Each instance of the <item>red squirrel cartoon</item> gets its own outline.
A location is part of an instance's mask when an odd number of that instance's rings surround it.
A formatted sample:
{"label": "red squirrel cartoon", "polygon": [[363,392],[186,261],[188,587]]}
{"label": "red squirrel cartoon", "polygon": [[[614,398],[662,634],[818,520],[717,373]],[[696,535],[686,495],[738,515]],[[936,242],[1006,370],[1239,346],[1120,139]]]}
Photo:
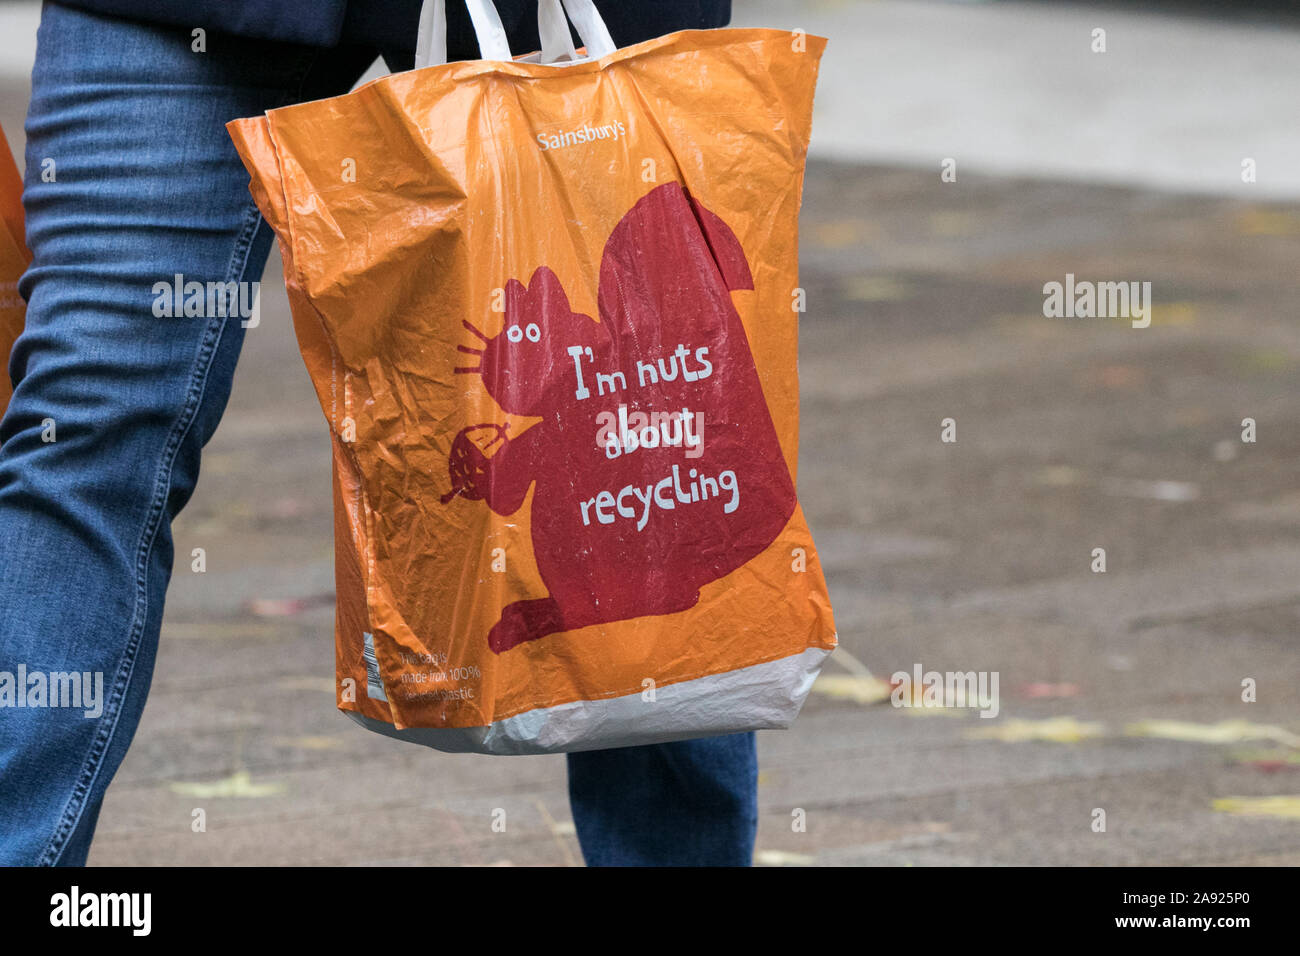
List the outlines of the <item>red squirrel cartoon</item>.
{"label": "red squirrel cartoon", "polygon": [[[536,269],[527,286],[513,278],[505,287],[504,329],[490,339],[467,320],[463,324],[478,340],[458,350],[479,358],[479,365],[456,368],[458,374],[478,374],[491,397],[509,415],[541,418],[516,435],[497,425],[464,427],[453,442],[448,465],[451,490],[442,500],[480,500],[499,515],[515,514],[532,486],[531,534],[537,567],[550,596],[509,603],[488,635],[489,648],[499,654],[527,641],[603,623],[688,610],[699,601],[700,588],[735,571],[774,542],[797,506],[793,482],[771,418],[743,324],[730,296],[733,290],[753,290],[753,277],[733,230],[674,182],[656,187],[638,200],[614,228],[602,252],[597,299],[599,320],[572,311],[558,276],[545,265]],[[483,449],[468,436],[484,428],[496,433]]]}

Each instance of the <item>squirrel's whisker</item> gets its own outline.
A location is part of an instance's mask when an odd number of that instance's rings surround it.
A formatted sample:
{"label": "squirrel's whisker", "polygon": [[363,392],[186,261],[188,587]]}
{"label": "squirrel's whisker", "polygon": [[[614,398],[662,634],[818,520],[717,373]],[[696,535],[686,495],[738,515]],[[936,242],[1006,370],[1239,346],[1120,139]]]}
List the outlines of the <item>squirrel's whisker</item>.
{"label": "squirrel's whisker", "polygon": [[490,339],[481,331],[477,328],[467,319],[462,319],[462,323],[466,329],[473,333],[485,343],[490,342]]}

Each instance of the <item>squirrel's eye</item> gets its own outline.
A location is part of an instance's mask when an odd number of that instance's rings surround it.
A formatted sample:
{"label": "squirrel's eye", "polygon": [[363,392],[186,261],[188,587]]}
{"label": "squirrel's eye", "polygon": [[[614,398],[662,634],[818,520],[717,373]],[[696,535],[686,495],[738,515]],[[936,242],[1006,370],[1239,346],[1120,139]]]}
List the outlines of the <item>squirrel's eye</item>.
{"label": "squirrel's eye", "polygon": [[530,342],[537,343],[540,339],[540,331],[539,326],[535,323],[529,323],[526,328],[525,331],[526,336]]}
{"label": "squirrel's eye", "polygon": [[510,342],[515,343],[520,342],[523,337],[523,330],[517,325],[512,325],[507,330],[507,337]]}

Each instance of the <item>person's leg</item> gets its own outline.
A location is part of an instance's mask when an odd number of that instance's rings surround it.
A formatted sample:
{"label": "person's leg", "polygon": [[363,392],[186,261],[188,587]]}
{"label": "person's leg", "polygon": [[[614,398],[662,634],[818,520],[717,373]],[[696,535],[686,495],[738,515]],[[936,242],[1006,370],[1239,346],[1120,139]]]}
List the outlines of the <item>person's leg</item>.
{"label": "person's leg", "polygon": [[757,823],[757,763],[755,734],[746,733],[665,744],[568,754],[570,804],[584,858],[590,866],[749,866],[752,860]]}
{"label": "person's leg", "polygon": [[193,51],[191,33],[98,16],[48,3],[42,14],[27,127],[25,208],[33,263],[19,287],[29,303],[25,328],[10,359],[15,392],[0,431],[0,673],[102,675],[102,713],[66,707],[20,707],[0,699],[0,864],[76,864],[84,861],[103,795],[136,729],[149,687],[172,558],[170,523],[194,491],[202,447],[213,433],[226,402],[244,330],[238,316],[157,317],[154,284],[174,281],[239,282],[258,279],[272,240],[247,191],[248,178],[223,123],[304,97],[345,91],[368,63],[360,50],[321,53],[308,48],[207,35],[205,52]]}

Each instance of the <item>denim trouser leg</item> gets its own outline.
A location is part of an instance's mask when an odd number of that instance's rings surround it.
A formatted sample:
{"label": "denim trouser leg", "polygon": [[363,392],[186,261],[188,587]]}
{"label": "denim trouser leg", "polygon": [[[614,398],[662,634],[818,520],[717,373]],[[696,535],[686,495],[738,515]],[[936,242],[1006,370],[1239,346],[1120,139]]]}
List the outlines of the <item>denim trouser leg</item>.
{"label": "denim trouser leg", "polygon": [[[226,402],[244,329],[236,318],[155,317],[154,286],[182,273],[187,281],[242,281],[259,279],[272,238],[249,197],[246,174],[223,127],[227,120],[291,102],[324,58],[306,48],[208,36],[206,52],[194,52],[188,30],[159,29],[47,4],[42,15],[27,126],[25,207],[33,264],[20,285],[29,302],[26,327],[10,360],[16,390],[0,431],[0,671],[103,673],[102,714],[52,707],[0,710],[0,863],[81,863],[104,792],[136,729],[149,687],[172,558],[170,523],[194,490],[202,447],[213,433]],[[347,90],[357,74],[343,70],[332,92]]]}
{"label": "denim trouser leg", "polygon": [[750,866],[757,825],[757,762],[755,734],[744,733],[659,745],[577,753],[568,755],[570,801],[583,856],[589,865]]}
{"label": "denim trouser leg", "polygon": [[[244,332],[238,318],[154,316],[155,285],[177,276],[203,283],[255,280],[260,276],[272,238],[249,197],[247,179],[223,123],[297,100],[343,93],[373,59],[373,51],[351,46],[329,51],[208,34],[205,52],[195,52],[191,32],[108,18],[47,3],[42,15],[28,121],[26,207],[33,262],[20,287],[29,301],[27,324],[10,361],[15,393],[0,430],[0,673],[102,673],[101,713],[71,708],[0,708],[0,863],[78,864],[84,861],[104,793],[138,725],[151,679],[172,555],[170,524],[195,489],[201,452],[224,410]],[[570,761],[574,814],[586,854],[592,862],[743,862],[752,848],[754,772],[751,736],[573,756]]]}

